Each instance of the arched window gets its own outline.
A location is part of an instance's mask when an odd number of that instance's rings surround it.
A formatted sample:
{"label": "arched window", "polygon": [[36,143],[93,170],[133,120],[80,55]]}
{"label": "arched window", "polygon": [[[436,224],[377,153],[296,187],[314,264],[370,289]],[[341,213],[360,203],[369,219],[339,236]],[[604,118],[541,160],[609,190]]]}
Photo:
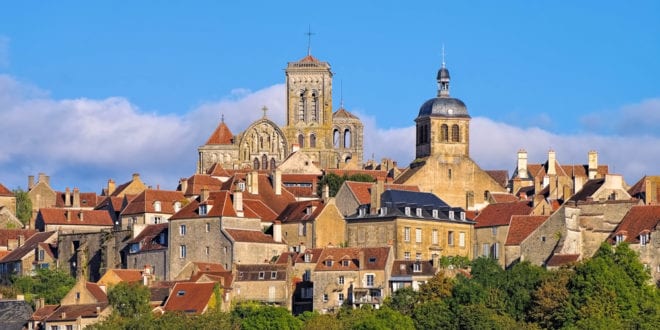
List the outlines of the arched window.
{"label": "arched window", "polygon": [[304,89],[300,91],[299,97],[298,121],[304,121],[305,107],[305,91]]}
{"label": "arched window", "polygon": [[351,156],[347,156],[345,159],[345,163],[349,163],[351,160],[352,159]]}
{"label": "arched window", "polygon": [[264,141],[263,137],[260,136],[259,139],[259,150],[262,150],[264,147]]}
{"label": "arched window", "polygon": [[339,129],[335,128],[333,131],[333,145],[335,148],[339,148],[340,144],[340,136]]}
{"label": "arched window", "polygon": [[275,169],[276,167],[276,160],[273,158],[271,158],[270,163],[270,167],[271,169]]}
{"label": "arched window", "polygon": [[486,189],[484,192],[484,201],[488,201],[489,193],[488,189],[487,191]]}
{"label": "arched window", "polygon": [[255,157],[253,161],[253,169],[258,170],[260,166],[260,162],[258,158]]}
{"label": "arched window", "polygon": [[441,141],[443,142],[447,142],[448,140],[448,126],[445,124],[444,123],[441,127]]}
{"label": "arched window", "polygon": [[316,146],[316,138],[315,134],[311,134],[310,137],[310,148],[315,148]]}
{"label": "arched window", "polygon": [[315,123],[318,119],[318,112],[319,108],[318,99],[318,93],[315,91],[313,91],[312,94],[312,99],[311,116],[310,120]]}
{"label": "arched window", "polygon": [[456,124],[455,123],[452,127],[452,142],[460,142],[460,137],[459,126]]}
{"label": "arched window", "polygon": [[267,155],[264,154],[262,157],[262,165],[263,169],[268,169],[268,159]]}
{"label": "arched window", "polygon": [[343,147],[346,148],[350,148],[352,144],[351,138],[352,138],[350,129],[346,128],[344,132],[344,141]]}
{"label": "arched window", "polygon": [[298,143],[300,148],[303,148],[304,146],[304,138],[303,134],[299,134],[298,137]]}

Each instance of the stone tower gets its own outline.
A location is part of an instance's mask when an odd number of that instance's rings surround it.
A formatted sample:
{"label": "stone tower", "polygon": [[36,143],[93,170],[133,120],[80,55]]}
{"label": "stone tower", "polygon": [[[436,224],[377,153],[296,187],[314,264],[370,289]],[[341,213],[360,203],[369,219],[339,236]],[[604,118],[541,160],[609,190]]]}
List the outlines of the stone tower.
{"label": "stone tower", "polygon": [[415,120],[416,124],[416,158],[423,158],[431,156],[443,156],[449,158],[469,157],[469,128],[470,118],[465,105],[461,100],[450,97],[449,88],[450,76],[443,60],[442,66],[437,75],[438,89],[437,96],[425,102],[421,107],[418,116]]}
{"label": "stone tower", "polygon": [[295,145],[323,168],[333,167],[337,157],[332,149],[333,145],[332,120],[332,74],[328,62],[322,62],[309,54],[298,62],[289,62],[286,69],[287,107],[287,113],[286,124],[283,130],[290,147],[289,153],[295,149]]}
{"label": "stone tower", "polygon": [[363,125],[359,118],[346,110],[341,106],[333,115],[333,147],[336,153],[336,162],[333,167],[340,168],[344,165],[352,162],[358,166],[362,164],[363,160]]}

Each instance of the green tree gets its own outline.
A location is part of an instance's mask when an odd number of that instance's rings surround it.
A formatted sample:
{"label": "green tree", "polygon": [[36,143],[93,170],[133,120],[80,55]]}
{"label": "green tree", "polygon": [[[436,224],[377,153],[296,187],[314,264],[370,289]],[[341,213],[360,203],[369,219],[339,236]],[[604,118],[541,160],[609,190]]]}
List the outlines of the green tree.
{"label": "green tree", "polygon": [[22,190],[20,187],[13,190],[13,192],[16,198],[16,216],[24,225],[28,224],[32,216],[32,203],[27,192]]}
{"label": "green tree", "polygon": [[388,307],[384,306],[379,309],[374,309],[370,304],[357,309],[344,308],[339,312],[338,317],[344,325],[344,329],[364,329],[377,330],[398,329],[396,330],[414,329],[414,324],[411,318]]}
{"label": "green tree", "polygon": [[419,300],[424,302],[451,297],[454,283],[452,279],[445,277],[443,272],[439,272],[434,276],[427,282],[421,285],[419,291]]}
{"label": "green tree", "polygon": [[295,317],[286,309],[281,307],[265,306],[251,302],[245,302],[237,305],[232,312],[232,315],[240,320],[240,326],[242,330],[263,329],[285,329],[290,330],[302,328],[303,322],[299,319]]}
{"label": "green tree", "polygon": [[405,315],[411,316],[416,304],[419,302],[419,293],[411,287],[406,287],[399,289],[390,296],[385,299],[384,305],[397,311]]}
{"label": "green tree", "polygon": [[317,192],[319,196],[322,196],[323,191],[323,187],[327,185],[329,188],[329,193],[330,197],[334,197],[343,183],[346,181],[371,182],[376,181],[373,177],[367,174],[362,174],[360,173],[349,176],[346,174],[340,176],[334,173],[330,173],[325,175],[324,175],[317,185]]}
{"label": "green tree", "polygon": [[436,300],[428,301],[415,306],[412,314],[412,318],[416,329],[457,329],[456,316],[450,308],[444,301],[438,299]]}
{"label": "green tree", "polygon": [[530,309],[528,313],[528,320],[536,323],[543,328],[557,329],[562,327],[567,321],[573,318],[571,314],[570,303],[570,294],[567,287],[569,281],[572,274],[569,270],[558,270],[560,271],[551,272],[532,293],[532,299]]}
{"label": "green tree", "polygon": [[331,314],[320,314],[317,312],[306,312],[298,316],[300,320],[304,322],[302,329],[307,330],[314,330],[318,329],[331,330],[340,330],[344,328],[342,322],[338,320],[336,316]]}
{"label": "green tree", "polygon": [[25,295],[27,300],[31,302],[34,298],[45,298],[46,304],[59,304],[60,300],[68,293],[75,283],[75,279],[65,272],[60,270],[53,270],[45,268],[37,270],[35,276],[18,276],[12,278],[12,284],[17,290]]}
{"label": "green tree", "polygon": [[129,318],[138,318],[149,313],[150,309],[149,303],[150,297],[150,290],[145,286],[139,283],[133,283],[121,282],[108,289],[108,300],[114,311],[122,317]]}

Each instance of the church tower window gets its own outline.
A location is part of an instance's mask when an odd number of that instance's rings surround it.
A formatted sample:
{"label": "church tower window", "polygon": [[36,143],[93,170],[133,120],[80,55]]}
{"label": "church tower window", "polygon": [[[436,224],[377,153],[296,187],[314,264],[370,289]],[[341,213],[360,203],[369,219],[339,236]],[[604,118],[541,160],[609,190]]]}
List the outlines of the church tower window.
{"label": "church tower window", "polygon": [[310,137],[310,148],[315,148],[316,146],[316,136],[315,134],[311,134]]}
{"label": "church tower window", "polygon": [[300,148],[303,148],[304,146],[304,136],[303,134],[299,134],[298,137],[298,143]]}
{"label": "church tower window", "polygon": [[448,140],[448,127],[446,124],[442,124],[441,129],[441,141],[443,142],[447,142]]}
{"label": "church tower window", "polygon": [[260,164],[260,162],[258,158],[254,158],[253,165],[253,166],[255,170],[259,170]]}
{"label": "church tower window", "polygon": [[298,117],[298,121],[304,121],[305,119],[305,111],[306,105],[305,94],[305,90],[301,90],[300,94],[299,95],[299,102]]}
{"label": "church tower window", "polygon": [[319,108],[318,101],[318,93],[315,91],[313,91],[312,94],[312,103],[311,116],[310,120],[313,122],[317,122],[318,120],[318,112]]}
{"label": "church tower window", "polygon": [[455,123],[452,127],[452,142],[460,142],[460,133],[459,126],[456,124]]}
{"label": "church tower window", "polygon": [[276,162],[275,158],[271,158],[270,163],[270,167],[271,169],[275,169],[276,167]]}
{"label": "church tower window", "polygon": [[345,129],[344,134],[344,142],[343,147],[346,148],[350,148],[351,146],[351,133],[350,129]]}
{"label": "church tower window", "polygon": [[336,127],[333,131],[333,145],[335,148],[339,148],[340,144],[340,134],[338,129]]}
{"label": "church tower window", "polygon": [[263,169],[268,169],[268,159],[267,155],[264,154],[262,157],[262,165]]}

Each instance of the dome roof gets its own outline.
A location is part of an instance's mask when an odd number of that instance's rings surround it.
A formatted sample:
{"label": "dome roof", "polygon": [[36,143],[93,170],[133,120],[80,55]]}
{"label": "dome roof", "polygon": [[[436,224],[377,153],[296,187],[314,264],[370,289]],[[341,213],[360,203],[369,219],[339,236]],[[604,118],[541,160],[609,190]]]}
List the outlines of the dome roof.
{"label": "dome roof", "polygon": [[449,72],[447,68],[443,66],[438,72],[437,76],[437,80],[445,79],[449,80],[450,78]]}
{"label": "dome roof", "polygon": [[419,112],[419,116],[431,116],[454,117],[470,117],[468,113],[466,105],[460,100],[455,98],[447,97],[438,97],[427,100],[421,107]]}

